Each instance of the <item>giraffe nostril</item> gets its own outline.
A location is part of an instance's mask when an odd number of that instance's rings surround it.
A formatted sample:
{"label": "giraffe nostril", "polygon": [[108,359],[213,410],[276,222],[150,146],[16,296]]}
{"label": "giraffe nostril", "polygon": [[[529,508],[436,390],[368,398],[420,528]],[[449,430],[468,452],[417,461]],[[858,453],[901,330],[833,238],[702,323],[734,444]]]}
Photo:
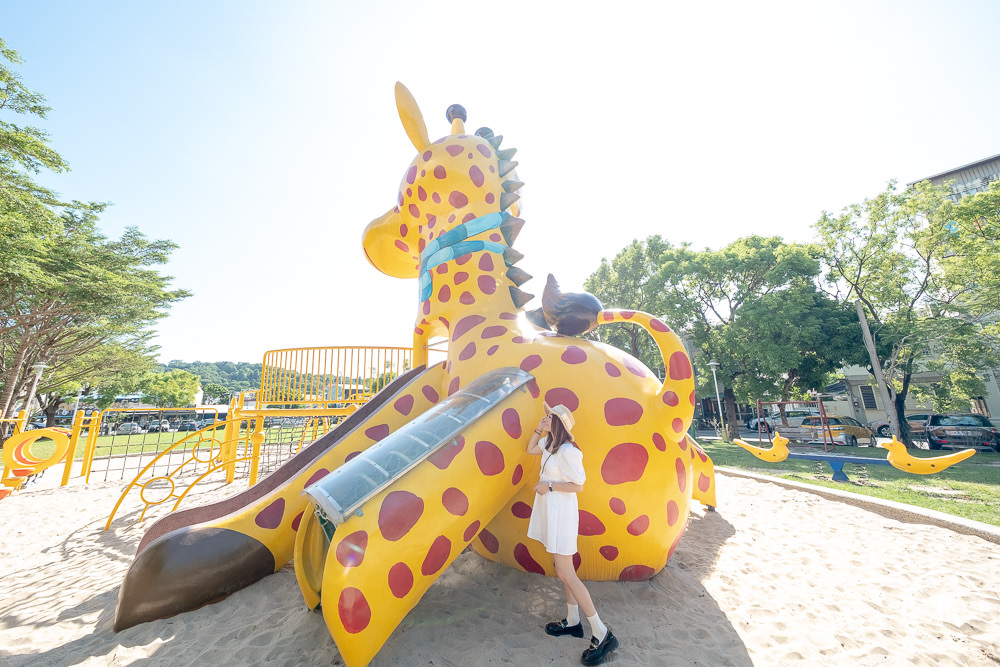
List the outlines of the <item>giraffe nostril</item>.
{"label": "giraffe nostril", "polygon": [[449,106],[446,112],[446,117],[449,122],[453,122],[457,118],[461,119],[464,123],[467,119],[467,113],[464,107],[459,104],[454,104]]}

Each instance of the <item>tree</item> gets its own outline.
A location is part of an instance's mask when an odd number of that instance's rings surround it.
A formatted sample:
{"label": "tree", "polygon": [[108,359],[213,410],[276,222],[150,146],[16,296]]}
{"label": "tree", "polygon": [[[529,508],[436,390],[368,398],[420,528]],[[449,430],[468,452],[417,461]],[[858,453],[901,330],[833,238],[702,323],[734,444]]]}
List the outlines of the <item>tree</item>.
{"label": "tree", "polygon": [[203,402],[206,404],[215,404],[228,403],[233,392],[223,384],[213,382],[202,385],[203,395]]}
{"label": "tree", "polygon": [[[956,214],[965,225],[974,224],[976,202],[958,206],[950,200],[948,186],[934,186],[926,181],[900,193],[892,181],[878,196],[847,207],[837,216],[824,212],[815,226],[822,245],[829,289],[844,304],[856,304],[862,325],[871,327],[868,368],[878,382],[884,405],[894,430],[908,446],[913,446],[907,421],[901,419],[906,399],[912,390],[936,399],[939,406],[954,403],[941,392],[957,390],[974,395],[984,392],[983,381],[973,369],[996,365],[995,341],[981,321],[996,310],[996,293],[987,288],[992,278],[972,279],[984,262],[996,261],[980,243],[963,248],[964,237],[956,233]],[[916,373],[936,371],[948,379],[936,387],[915,389],[913,384]]]}
{"label": "tree", "polygon": [[159,407],[185,407],[193,404],[199,385],[199,377],[180,369],[161,373],[150,372],[145,374],[140,382],[140,389],[143,395],[143,401]]}
{"label": "tree", "polygon": [[[781,239],[751,236],[736,241],[719,250],[692,251],[689,246],[673,247],[656,237],[629,245],[611,264],[606,261],[588,281],[587,288],[599,295],[635,296],[629,307],[640,308],[640,303],[653,304],[653,311],[688,338],[704,360],[717,360],[724,391],[727,435],[737,437],[736,400],[751,402],[764,394],[786,399],[803,395],[804,390],[823,388],[827,374],[856,352],[857,332],[849,327],[849,316],[837,303],[818,292],[814,281],[820,270],[816,247],[784,243]],[[624,348],[645,354],[645,340],[630,333],[607,342],[625,341]],[[699,390],[712,395],[711,378],[702,372]],[[656,350],[656,365],[663,367]]]}

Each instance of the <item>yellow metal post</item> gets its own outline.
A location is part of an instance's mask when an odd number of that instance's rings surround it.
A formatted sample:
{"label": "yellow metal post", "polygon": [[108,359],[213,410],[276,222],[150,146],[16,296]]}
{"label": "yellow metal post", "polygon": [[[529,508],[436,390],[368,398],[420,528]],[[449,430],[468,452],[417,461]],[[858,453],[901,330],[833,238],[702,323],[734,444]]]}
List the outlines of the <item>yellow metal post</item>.
{"label": "yellow metal post", "polygon": [[84,418],[83,411],[77,411],[74,417],[72,424],[70,439],[66,455],[63,474],[61,482],[61,486],[66,486],[71,476],[78,443],[82,434]]}
{"label": "yellow metal post", "polygon": [[[240,429],[241,424],[237,398],[231,398],[229,410],[227,416],[228,421],[224,433],[223,449],[222,453],[227,484],[232,483],[235,478],[235,462]],[[242,399],[242,394],[240,394],[240,402]]]}
{"label": "yellow metal post", "polygon": [[265,437],[262,431],[263,418],[260,417],[255,420],[254,431],[249,439],[252,444],[252,454],[249,481],[249,486],[256,485],[259,471],[261,447]]}

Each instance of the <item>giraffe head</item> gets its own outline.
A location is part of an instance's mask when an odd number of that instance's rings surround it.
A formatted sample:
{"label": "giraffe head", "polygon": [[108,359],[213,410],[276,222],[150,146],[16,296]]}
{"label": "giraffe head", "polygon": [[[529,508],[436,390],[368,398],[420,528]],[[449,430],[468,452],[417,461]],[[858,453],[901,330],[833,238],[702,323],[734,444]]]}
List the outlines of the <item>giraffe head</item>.
{"label": "giraffe head", "polygon": [[520,227],[517,189],[521,186],[513,171],[517,163],[511,160],[516,149],[497,150],[502,140],[486,127],[467,135],[464,125],[467,112],[459,105],[450,106],[446,115],[451,124],[451,133],[431,143],[418,105],[405,86],[397,82],[395,92],[397,107],[403,126],[417,153],[404,175],[398,190],[394,207],[368,225],[364,234],[363,245],[369,262],[383,273],[400,278],[414,278],[420,275],[421,255],[430,243],[447,232],[490,214],[504,213],[501,223],[482,231],[476,225],[460,229],[466,239],[474,238],[510,246]]}

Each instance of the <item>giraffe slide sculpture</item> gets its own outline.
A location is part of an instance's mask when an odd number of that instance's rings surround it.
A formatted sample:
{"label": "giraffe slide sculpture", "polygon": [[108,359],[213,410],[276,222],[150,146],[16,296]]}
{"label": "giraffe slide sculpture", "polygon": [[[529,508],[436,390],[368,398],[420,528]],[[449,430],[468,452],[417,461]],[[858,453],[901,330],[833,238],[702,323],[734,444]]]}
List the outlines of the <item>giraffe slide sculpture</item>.
{"label": "giraffe slide sculpture", "polygon": [[[643,581],[661,571],[683,535],[692,499],[715,506],[713,462],[686,433],[693,415],[694,385],[691,363],[677,336],[659,319],[638,311],[604,310],[592,295],[563,295],[550,276],[539,311],[523,310],[530,297],[518,288],[531,277],[514,264],[523,256],[511,247],[521,227],[513,149],[499,150],[503,138],[486,128],[466,134],[464,108],[449,107],[450,134],[431,143],[418,106],[404,85],[396,83],[396,103],[405,131],[418,152],[405,172],[394,207],[367,226],[362,243],[370,263],[389,276],[418,279],[419,296],[414,331],[414,351],[425,350],[431,338],[447,338],[447,360],[430,367],[419,366],[384,389],[371,402],[258,485],[227,500],[167,516],[150,528],[121,587],[115,629],[178,613],[221,598],[281,568],[294,555],[297,580],[309,608],[319,607],[347,665],[366,665],[421,596],[468,544],[483,557],[528,572],[554,576],[553,562],[540,544],[526,538],[539,459],[526,455],[526,442],[548,405],[563,404],[573,412],[588,479],[580,496],[578,574],[585,580]],[[639,360],[612,346],[575,337],[599,324],[631,321],[647,330],[660,349],[668,378],[662,383]]]}

